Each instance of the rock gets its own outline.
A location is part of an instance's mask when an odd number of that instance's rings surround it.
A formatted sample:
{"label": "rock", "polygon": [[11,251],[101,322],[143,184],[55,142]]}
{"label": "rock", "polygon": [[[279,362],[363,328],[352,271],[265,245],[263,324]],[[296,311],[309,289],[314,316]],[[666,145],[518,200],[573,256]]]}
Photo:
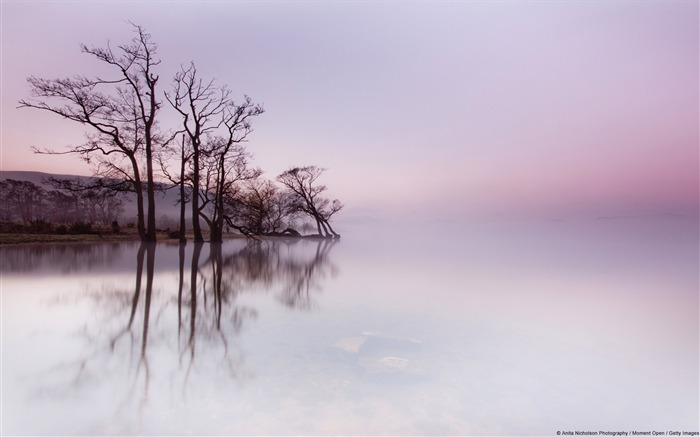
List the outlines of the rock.
{"label": "rock", "polygon": [[334,347],[338,348],[347,352],[354,353],[358,353],[360,349],[366,340],[367,338],[363,336],[359,337],[354,337],[342,339],[333,344]]}
{"label": "rock", "polygon": [[368,375],[385,375],[424,376],[425,370],[419,353],[423,343],[416,339],[390,336],[374,332],[364,332],[362,336],[349,337],[338,340],[332,346],[347,354],[348,358],[353,357],[352,359],[362,372]]}

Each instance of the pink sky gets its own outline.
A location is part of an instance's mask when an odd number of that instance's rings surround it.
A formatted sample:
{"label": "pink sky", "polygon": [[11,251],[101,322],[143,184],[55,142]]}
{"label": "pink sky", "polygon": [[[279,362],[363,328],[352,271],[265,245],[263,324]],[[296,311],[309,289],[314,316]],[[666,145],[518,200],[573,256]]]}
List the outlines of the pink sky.
{"label": "pink sky", "polygon": [[[126,19],[143,25],[160,45],[162,91],[181,63],[196,62],[201,72],[264,104],[267,112],[258,120],[249,146],[258,163],[271,178],[293,164],[316,164],[330,169],[325,177],[331,192],[352,207],[376,212],[410,210],[424,215],[488,213],[601,214],[673,212],[697,212],[699,178],[698,1],[515,2],[339,2],[26,2],[2,2],[2,169],[88,174],[91,170],[76,158],[33,156],[30,146],[59,148],[82,140],[81,128],[48,114],[16,108],[18,99],[28,97],[27,76],[59,77],[76,73],[97,74],[101,67],[79,51],[79,42],[100,46],[132,37]],[[176,123],[165,108],[163,124]]]}

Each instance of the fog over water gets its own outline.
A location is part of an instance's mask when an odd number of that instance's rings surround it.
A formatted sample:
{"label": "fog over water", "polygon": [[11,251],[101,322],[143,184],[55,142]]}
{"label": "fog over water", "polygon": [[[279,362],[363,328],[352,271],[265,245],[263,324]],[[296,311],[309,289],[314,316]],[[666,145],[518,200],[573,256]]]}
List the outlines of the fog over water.
{"label": "fog over water", "polygon": [[698,431],[698,373],[698,217],[647,217],[627,219],[472,223],[425,222],[344,224],[342,241],[229,240],[220,246],[173,245],[141,246],[137,243],[0,247],[2,280],[3,434],[165,434],[248,435],[252,434],[551,435],[560,430],[619,431]]}

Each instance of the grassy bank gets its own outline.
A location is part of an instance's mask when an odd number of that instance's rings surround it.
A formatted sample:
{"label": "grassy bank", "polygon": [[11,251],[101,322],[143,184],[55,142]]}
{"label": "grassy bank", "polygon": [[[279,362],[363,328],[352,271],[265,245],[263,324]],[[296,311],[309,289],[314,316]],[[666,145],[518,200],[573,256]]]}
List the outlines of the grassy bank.
{"label": "grassy bank", "polygon": [[[110,226],[86,224],[59,225],[40,221],[32,222],[0,222],[0,245],[43,243],[69,243],[115,241],[138,241],[139,237],[136,228],[119,228],[115,229]],[[159,240],[168,240],[167,232],[159,232],[157,236]]]}
{"label": "grassy bank", "polygon": [[[138,241],[139,237],[137,232],[128,230],[119,233],[109,232],[74,233],[68,234],[44,233],[18,232],[0,232],[0,245],[43,243],[67,243],[90,242],[127,241]],[[169,240],[167,233],[158,233],[158,240]]]}
{"label": "grassy bank", "polygon": [[39,243],[58,243],[81,242],[88,242],[109,241],[109,239],[105,238],[101,235],[91,234],[63,235],[37,234],[26,234],[0,233],[0,245]]}
{"label": "grassy bank", "polygon": [[[33,231],[28,225],[18,223],[0,222],[0,245],[32,244],[55,243],[80,243],[103,242],[136,241],[140,241],[139,235],[135,228],[121,228],[119,232],[115,232],[110,228],[105,226],[101,227],[95,226],[90,233],[58,233],[45,230],[42,232]],[[170,232],[164,230],[160,230],[156,232],[157,242],[163,242],[174,243],[178,242],[178,238],[172,238]],[[237,238],[244,238],[241,234],[234,233],[224,235],[224,239]],[[191,231],[186,235],[189,242],[193,241],[194,237]],[[206,241],[209,237],[208,232],[203,232]]]}

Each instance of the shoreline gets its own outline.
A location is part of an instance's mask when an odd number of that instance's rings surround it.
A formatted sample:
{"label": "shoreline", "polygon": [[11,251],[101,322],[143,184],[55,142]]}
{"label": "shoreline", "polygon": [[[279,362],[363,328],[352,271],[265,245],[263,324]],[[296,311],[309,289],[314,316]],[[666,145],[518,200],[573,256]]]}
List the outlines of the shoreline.
{"label": "shoreline", "polygon": [[[134,242],[141,242],[137,233],[102,233],[80,234],[62,234],[18,233],[0,233],[0,246],[28,245],[33,244],[58,244],[81,243],[95,243]],[[157,239],[156,243],[161,243],[175,244],[179,243],[179,238],[170,238],[167,232],[160,230],[157,234]],[[229,234],[224,236],[224,239],[231,239],[246,238],[241,234]],[[188,242],[193,242],[193,235],[188,235]]]}
{"label": "shoreline", "polygon": [[[30,233],[0,233],[0,247],[22,245],[59,244],[102,243],[129,242],[141,242],[137,233],[103,233],[81,234],[52,234]],[[292,236],[288,235],[259,235],[254,238],[259,239],[314,240],[323,240],[338,241],[340,238],[330,238],[313,235]],[[176,244],[180,243],[179,239],[169,237],[169,233],[165,231],[157,231],[157,243]],[[228,233],[223,236],[223,240],[247,239],[246,235],[235,233]],[[194,235],[188,233],[186,243],[194,243]],[[211,243],[207,238],[203,243]]]}

